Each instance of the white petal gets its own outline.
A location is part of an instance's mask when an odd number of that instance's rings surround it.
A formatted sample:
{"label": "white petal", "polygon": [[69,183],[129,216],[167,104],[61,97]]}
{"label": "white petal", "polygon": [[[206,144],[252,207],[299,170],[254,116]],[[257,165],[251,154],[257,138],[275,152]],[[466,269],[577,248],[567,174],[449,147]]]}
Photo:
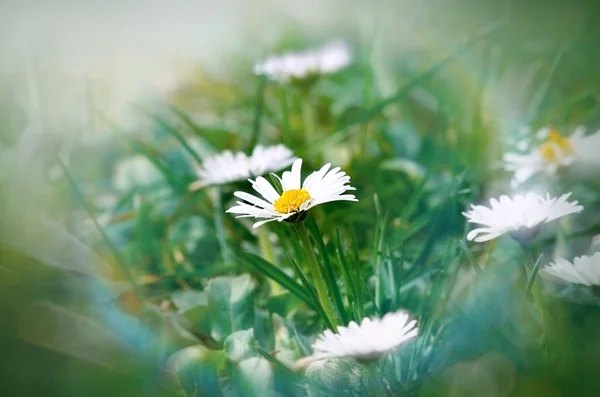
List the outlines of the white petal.
{"label": "white petal", "polygon": [[273,207],[272,204],[255,196],[249,194],[244,192],[239,191],[235,191],[237,192],[234,192],[234,196],[235,196],[250,203],[265,209],[270,209]]}
{"label": "white petal", "polygon": [[486,227],[472,230],[467,236],[467,240],[473,240],[477,242],[483,242],[488,241],[510,231],[517,231],[523,229],[532,229],[543,222],[548,222],[566,215],[578,212],[584,208],[576,202],[568,202],[569,194],[564,195],[557,199],[549,196],[545,198],[533,193],[524,195],[516,195],[512,198],[506,195],[501,195],[499,199],[490,198],[490,207],[478,205],[472,205],[471,210],[463,213],[469,222],[479,224]]}
{"label": "white petal", "polygon": [[343,357],[366,358],[376,358],[408,340],[417,336],[418,330],[415,320],[411,320],[406,312],[401,311],[394,313],[388,313],[381,319],[364,318],[359,325],[352,321],[347,327],[339,326],[336,334],[326,330],[312,345],[318,357]]}
{"label": "white petal", "polygon": [[257,177],[256,181],[252,181],[252,187],[265,198],[268,202],[272,203],[280,197],[280,196],[275,189],[266,179],[262,177]]}

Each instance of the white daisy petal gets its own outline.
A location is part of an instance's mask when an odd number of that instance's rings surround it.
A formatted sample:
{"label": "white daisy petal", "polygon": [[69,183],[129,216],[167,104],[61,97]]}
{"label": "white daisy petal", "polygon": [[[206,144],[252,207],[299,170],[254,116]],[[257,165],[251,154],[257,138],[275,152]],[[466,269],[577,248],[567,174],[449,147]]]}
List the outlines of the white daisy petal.
{"label": "white daisy petal", "polygon": [[[284,191],[280,196],[273,186],[263,177],[259,177],[254,181],[250,180],[252,186],[264,199],[242,192],[234,192],[235,196],[243,200],[226,212],[237,214],[237,218],[249,217],[268,218],[264,221],[260,221],[254,224],[255,229],[271,220],[297,222],[303,219],[302,213],[315,206],[334,201],[358,201],[354,195],[344,194],[347,190],[356,190],[349,185],[351,179],[337,167],[328,172],[330,165],[326,164],[318,171],[311,174],[302,185],[301,180],[301,173],[302,159],[296,159],[292,166],[292,170],[284,172],[281,178],[277,177],[282,185]],[[293,216],[299,214],[298,218]]]}
{"label": "white daisy petal", "polygon": [[289,166],[296,159],[291,150],[285,146],[280,144],[267,147],[258,144],[254,149],[252,155],[248,161],[248,167],[251,175],[256,176],[266,175],[268,172],[277,171]]}
{"label": "white daisy petal", "polygon": [[600,144],[600,131],[585,136],[585,128],[578,126],[570,136],[564,137],[557,131],[545,127],[537,132],[537,137],[540,143],[528,153],[507,153],[503,156],[504,170],[514,173],[512,184],[516,186],[524,182],[536,174],[541,173],[552,175],[560,168],[569,166],[578,163],[589,166],[600,166],[600,158],[597,154],[597,149]]}
{"label": "white daisy petal", "polygon": [[567,201],[571,193],[563,195],[559,198],[551,198],[548,193],[546,199],[532,192],[524,196],[519,194],[512,198],[503,194],[498,200],[493,198],[489,201],[491,208],[479,205],[472,205],[471,210],[463,213],[469,222],[487,226],[475,229],[468,233],[467,239],[482,242],[488,241],[508,232],[513,238],[524,244],[528,243],[539,234],[541,225],[547,223],[564,216],[582,211],[583,207],[576,201],[571,202]]}
{"label": "white daisy petal", "polygon": [[263,220],[255,223],[253,224],[253,228],[257,228],[269,222],[276,220],[276,218],[271,218],[269,219]]}
{"label": "white daisy petal", "polygon": [[265,209],[270,208],[272,207],[271,203],[270,203],[255,196],[253,196],[247,193],[239,191],[235,192],[234,193],[234,197],[235,196],[252,204]]}
{"label": "white daisy petal", "polygon": [[234,153],[228,150],[206,159],[200,167],[196,170],[198,177],[198,181],[193,182],[190,186],[191,191],[210,185],[216,185],[245,180],[252,176],[259,176],[272,171],[278,171],[290,165],[295,159],[291,150],[283,145],[277,145],[266,147],[258,145],[254,149],[252,155],[248,156],[242,152],[238,152]]}
{"label": "white daisy petal", "polygon": [[336,333],[326,330],[312,345],[316,357],[336,358],[353,358],[361,360],[374,360],[408,340],[417,336],[418,332],[416,320],[411,320],[409,315],[403,311],[388,313],[381,319],[364,318],[359,325],[352,321],[347,327],[339,326]]}
{"label": "white daisy petal", "polygon": [[561,279],[569,283],[580,284],[588,286],[600,285],[600,252],[597,252],[591,256],[583,256],[574,258],[573,263],[563,258],[557,258],[555,263],[549,265],[544,268],[543,271],[548,274]]}
{"label": "white daisy petal", "polygon": [[259,193],[267,200],[272,203],[280,197],[275,189],[266,179],[262,177],[258,177],[255,181],[251,181],[253,188]]}
{"label": "white daisy petal", "polygon": [[293,78],[301,79],[312,74],[323,74],[334,73],[348,66],[351,62],[352,58],[349,47],[343,42],[337,41],[326,45],[316,50],[310,50],[298,53],[287,53],[280,55],[272,56],[265,60],[254,65],[254,74],[263,75],[273,80],[282,82],[286,82]]}

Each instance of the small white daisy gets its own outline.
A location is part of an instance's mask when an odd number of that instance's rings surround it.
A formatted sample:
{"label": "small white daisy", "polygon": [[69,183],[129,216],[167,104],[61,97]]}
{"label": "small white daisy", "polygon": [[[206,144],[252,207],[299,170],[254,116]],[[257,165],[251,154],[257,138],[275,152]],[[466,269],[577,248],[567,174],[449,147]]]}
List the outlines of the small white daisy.
{"label": "small white daisy", "polygon": [[359,325],[353,321],[346,327],[341,326],[337,327],[337,333],[327,330],[313,343],[314,357],[327,358],[341,358],[346,357],[361,360],[374,360],[408,340],[418,335],[417,321],[410,318],[409,314],[403,311],[393,313],[388,313],[381,319],[364,318]]}
{"label": "small white daisy", "polygon": [[491,240],[503,234],[508,233],[516,240],[524,244],[532,241],[539,233],[543,224],[573,213],[581,212],[584,206],[578,205],[577,201],[570,202],[566,201],[572,193],[565,194],[558,198],[550,198],[548,193],[546,199],[532,192],[525,195],[517,195],[512,198],[503,194],[499,199],[490,199],[491,208],[480,205],[471,205],[471,210],[463,213],[469,222],[480,224],[487,227],[474,229],[467,235],[467,239],[482,242]]}
{"label": "small white daisy", "polygon": [[318,205],[334,201],[358,201],[354,195],[344,194],[347,190],[356,190],[349,185],[350,177],[338,167],[330,169],[331,164],[326,164],[318,171],[311,173],[301,185],[301,174],[302,158],[294,161],[291,171],[284,172],[281,178],[277,177],[283,189],[281,196],[272,185],[263,177],[258,177],[255,181],[251,180],[252,186],[264,199],[239,191],[233,194],[244,201],[238,201],[236,206],[231,208],[226,212],[238,214],[237,218],[244,217],[266,218],[256,223],[252,226],[256,228],[268,222],[276,220],[280,221],[297,222],[303,220],[307,210]]}
{"label": "small white daisy", "polygon": [[542,173],[550,175],[555,173],[559,168],[569,166],[576,162],[583,164],[600,164],[600,159],[597,155],[597,150],[600,146],[600,131],[586,136],[584,127],[579,127],[568,137],[562,137],[558,131],[546,128],[539,130],[537,135],[541,143],[528,154],[506,153],[503,158],[505,171],[514,172],[513,187],[524,182],[535,174]]}
{"label": "small white daisy", "polygon": [[265,60],[254,65],[254,73],[258,75],[264,75],[270,79],[282,82],[286,82],[291,79],[300,79],[308,76],[312,74],[324,74],[337,72],[350,64],[351,60],[351,53],[349,48],[344,42],[336,41],[317,49],[294,53],[287,53],[270,57]]}
{"label": "small white daisy", "polygon": [[237,181],[247,180],[248,178],[263,175],[269,172],[280,170],[290,165],[296,158],[291,150],[281,144],[265,147],[259,144],[254,148],[251,157],[242,152],[233,152],[228,150],[207,159],[197,171],[199,180],[190,185],[190,189],[194,190],[209,185],[224,184]]}
{"label": "small white daisy", "polygon": [[587,286],[596,286],[600,285],[600,252],[597,252],[591,256],[587,256],[575,257],[572,263],[563,258],[557,258],[555,262],[542,270],[546,273],[564,280],[570,283],[581,284]]}

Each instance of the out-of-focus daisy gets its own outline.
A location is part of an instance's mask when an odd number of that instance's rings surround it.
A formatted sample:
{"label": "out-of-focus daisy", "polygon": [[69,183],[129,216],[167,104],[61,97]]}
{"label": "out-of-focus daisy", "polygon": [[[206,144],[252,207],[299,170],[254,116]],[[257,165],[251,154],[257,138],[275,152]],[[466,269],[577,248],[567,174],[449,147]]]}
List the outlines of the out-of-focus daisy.
{"label": "out-of-focus daisy", "polygon": [[344,42],[336,41],[317,49],[294,53],[291,52],[272,56],[254,65],[254,73],[258,75],[264,75],[271,79],[282,82],[286,82],[291,79],[301,79],[311,75],[315,75],[333,73],[344,68],[350,64],[352,56],[349,47]]}
{"label": "out-of-focus daisy", "polygon": [[264,177],[258,177],[255,181],[251,180],[252,186],[263,198],[256,197],[245,192],[238,191],[233,194],[244,201],[238,201],[236,206],[230,208],[227,212],[236,214],[240,217],[247,217],[264,218],[264,220],[254,223],[254,228],[275,220],[279,221],[298,222],[304,219],[307,210],[318,205],[334,201],[358,201],[354,195],[344,194],[347,190],[356,190],[349,185],[350,177],[338,167],[330,169],[331,164],[326,164],[318,171],[312,173],[301,184],[301,173],[302,159],[295,159],[291,171],[284,172],[281,178],[278,177],[284,192],[280,195],[276,190]]}
{"label": "out-of-focus daisy", "polygon": [[296,159],[292,151],[282,144],[265,147],[258,145],[254,148],[251,157],[242,152],[233,152],[228,150],[214,156],[205,160],[201,167],[197,171],[199,180],[191,184],[189,188],[193,190],[209,185],[215,185],[244,180],[271,172],[280,170],[288,166]]}
{"label": "out-of-focus daisy", "polygon": [[346,357],[367,361],[374,360],[408,340],[418,335],[418,329],[416,320],[410,318],[409,314],[403,311],[389,313],[380,319],[364,318],[359,325],[353,321],[346,327],[341,326],[337,327],[337,333],[327,330],[313,343],[314,357],[323,358],[341,358]]}
{"label": "out-of-focus daisy", "polygon": [[563,258],[557,258],[555,262],[542,270],[546,273],[561,279],[569,283],[580,284],[587,286],[600,286],[600,252],[597,252],[591,256],[574,257],[573,263]]}
{"label": "out-of-focus daisy", "polygon": [[558,198],[551,198],[549,194],[544,198],[532,192],[525,195],[517,195],[512,198],[503,194],[498,200],[494,198],[490,199],[491,208],[480,205],[471,205],[471,210],[463,213],[469,222],[480,224],[486,227],[474,229],[467,235],[467,239],[482,242],[491,240],[505,233],[509,233],[513,239],[523,244],[531,242],[539,233],[543,224],[573,213],[581,212],[584,208],[575,201],[571,202],[567,201],[571,193],[565,194]]}
{"label": "out-of-focus daisy", "polygon": [[538,131],[538,139],[542,142],[528,154],[506,153],[503,158],[505,171],[514,172],[513,186],[524,182],[534,175],[540,173],[553,174],[560,168],[576,163],[600,165],[600,159],[597,155],[597,151],[600,146],[600,131],[586,136],[584,127],[577,127],[569,137],[563,137],[557,130],[545,128]]}

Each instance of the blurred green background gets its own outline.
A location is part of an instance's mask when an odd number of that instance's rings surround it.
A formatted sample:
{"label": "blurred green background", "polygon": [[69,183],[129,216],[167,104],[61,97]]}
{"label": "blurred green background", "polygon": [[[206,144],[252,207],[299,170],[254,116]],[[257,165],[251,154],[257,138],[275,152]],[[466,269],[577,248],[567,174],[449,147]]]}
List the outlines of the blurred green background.
{"label": "blurred green background", "polygon": [[[370,316],[405,307],[419,317],[426,337],[420,339],[406,368],[406,351],[399,351],[381,365],[381,375],[395,395],[504,396],[600,396],[597,372],[600,351],[598,302],[588,291],[551,285],[546,290],[559,327],[549,353],[531,341],[537,325],[514,286],[515,270],[523,259],[517,245],[504,239],[489,245],[462,246],[466,224],[461,214],[467,204],[510,191],[509,178],[501,169],[501,153],[514,147],[524,127],[554,126],[567,134],[580,123],[595,132],[600,126],[599,3],[595,1],[427,1],[323,2],[224,1],[217,4],[146,2],[43,3],[5,2],[0,6],[0,189],[0,392],[4,395],[96,396],[231,395],[370,395],[361,385],[365,374],[346,363],[329,363],[300,375],[283,366],[308,353],[307,347],[320,328],[318,316],[303,303],[243,261],[224,263],[216,237],[214,190],[188,192],[198,160],[226,149],[247,151],[254,143],[285,143],[314,170],[327,161],[345,169],[357,190],[358,204],[336,203],[314,212],[344,292],[354,284],[363,288],[361,314]],[[338,38],[349,41],[356,59],[345,71],[320,79],[310,90],[264,82],[252,73],[252,63],[273,52],[308,48]],[[536,247],[546,260],[590,253],[600,225],[598,179],[569,175],[525,186],[558,194],[572,190],[587,212],[545,232]],[[222,216],[230,249],[265,256],[255,232],[229,215]],[[270,262],[294,276],[287,257],[300,258],[284,224],[268,228],[274,251]],[[343,250],[359,277],[349,281],[342,276]],[[250,190],[245,183],[223,187],[226,208],[231,206],[233,190]],[[315,131],[315,139],[305,140],[307,125]],[[236,316],[231,322],[221,320],[223,310]],[[286,102],[287,122],[283,119],[282,97]]]}

